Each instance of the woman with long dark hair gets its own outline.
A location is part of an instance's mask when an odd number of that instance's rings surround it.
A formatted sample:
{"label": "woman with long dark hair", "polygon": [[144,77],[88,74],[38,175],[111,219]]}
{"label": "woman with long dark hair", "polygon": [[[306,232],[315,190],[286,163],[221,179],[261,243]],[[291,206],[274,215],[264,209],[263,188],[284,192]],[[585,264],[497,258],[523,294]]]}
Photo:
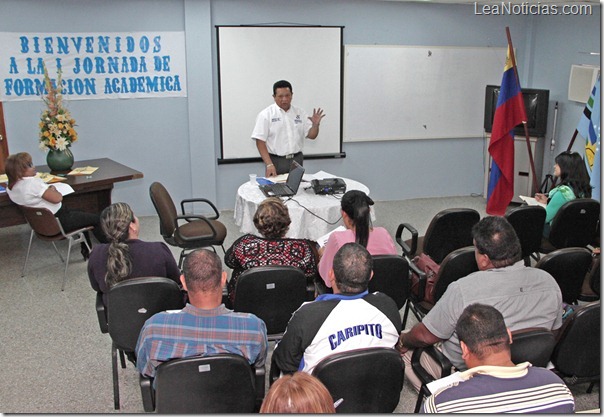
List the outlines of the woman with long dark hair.
{"label": "woman with long dark hair", "polygon": [[331,282],[329,282],[328,274],[333,265],[333,259],[336,253],[344,244],[354,242],[358,243],[366,248],[371,255],[376,255],[397,254],[396,248],[393,239],[387,230],[382,227],[372,227],[370,212],[370,207],[374,204],[373,200],[362,191],[352,190],[345,193],[341,200],[341,208],[342,220],[347,230],[334,232],[330,235],[326,244],[321,253],[321,258],[319,264],[319,272],[326,286],[331,288]]}
{"label": "woman with long dark hair", "polygon": [[164,242],[146,242],[139,239],[140,222],[127,203],[113,203],[102,211],[100,223],[109,243],[95,246],[90,255],[88,266],[88,273],[91,285],[97,292],[102,292],[106,302],[106,294],[112,286],[124,280],[139,277],[168,277],[180,285],[180,271],[170,250]]}
{"label": "woman with long dark hair", "polygon": [[546,217],[544,231],[544,236],[548,237],[552,220],[555,216],[560,208],[566,203],[577,198],[591,198],[592,188],[590,184],[590,179],[583,159],[579,153],[565,151],[555,157],[554,174],[560,180],[560,184],[551,190],[548,195],[537,193],[534,198],[539,202],[546,204]]}

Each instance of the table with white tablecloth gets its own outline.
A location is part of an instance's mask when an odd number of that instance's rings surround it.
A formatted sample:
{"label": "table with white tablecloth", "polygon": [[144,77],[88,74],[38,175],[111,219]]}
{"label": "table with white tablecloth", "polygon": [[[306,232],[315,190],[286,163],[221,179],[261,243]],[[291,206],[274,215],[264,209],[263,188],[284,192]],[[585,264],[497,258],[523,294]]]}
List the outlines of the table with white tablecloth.
{"label": "table with white tablecloth", "polygon": [[[296,195],[292,197],[283,197],[282,200],[288,208],[291,222],[287,237],[316,240],[343,224],[341,220],[340,201],[342,194],[330,195],[316,195],[311,187],[310,180],[315,179],[333,178],[337,176],[319,170],[316,174],[305,174],[302,182]],[[259,205],[266,197],[257,185],[253,185],[248,180],[238,188],[234,213],[235,223],[242,233],[259,234],[253,223],[253,217]],[[369,195],[369,188],[357,181],[342,177],[346,184],[346,190],[360,190]],[[374,219],[374,213],[372,209],[372,219]]]}

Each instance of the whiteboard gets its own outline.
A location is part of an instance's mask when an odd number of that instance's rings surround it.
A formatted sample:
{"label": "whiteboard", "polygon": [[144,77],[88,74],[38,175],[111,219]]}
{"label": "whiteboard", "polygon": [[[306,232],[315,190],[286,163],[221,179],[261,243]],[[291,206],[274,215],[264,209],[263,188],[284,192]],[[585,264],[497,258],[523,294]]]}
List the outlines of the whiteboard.
{"label": "whiteboard", "polygon": [[485,88],[489,84],[500,85],[506,58],[507,48],[473,47],[390,46],[346,45],[345,52],[344,124],[344,142],[417,139],[462,138],[483,137]]}
{"label": "whiteboard", "polygon": [[340,154],[342,146],[341,122],[342,80],[342,27],[256,26],[217,26],[220,101],[221,143],[222,162],[234,162],[248,158],[259,158],[259,154],[251,135],[258,113],[274,102],[272,87],[276,81],[284,79],[292,83],[293,93],[292,104],[305,110],[311,116],[314,108],[323,108],[325,116],[321,123],[319,135],[315,140],[304,140],[304,156],[334,154]]}

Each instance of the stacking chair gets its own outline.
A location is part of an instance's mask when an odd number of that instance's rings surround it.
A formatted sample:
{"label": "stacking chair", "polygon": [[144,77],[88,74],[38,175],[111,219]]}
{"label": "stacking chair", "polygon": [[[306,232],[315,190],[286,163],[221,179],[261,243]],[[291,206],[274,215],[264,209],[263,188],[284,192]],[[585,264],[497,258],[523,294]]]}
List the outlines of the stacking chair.
{"label": "stacking chair", "polygon": [[321,361],[313,370],[312,375],[318,378],[326,387],[335,401],[343,400],[335,411],[339,413],[392,413],[398,405],[404,379],[404,364],[399,352],[392,348],[367,348],[338,353],[330,356]]}
{"label": "stacking chair", "polygon": [[[160,182],[154,182],[150,187],[150,197],[159,217],[160,225],[160,232],[166,243],[182,249],[178,264],[180,268],[187,251],[205,247],[221,246],[224,252],[223,244],[227,233],[226,227],[218,219],[220,215],[216,207],[211,201],[204,198],[195,198],[182,200],[180,204],[182,212],[180,216],[172,199],[165,187]],[[206,215],[186,213],[185,208],[195,209],[199,203],[209,206],[212,212]]]}
{"label": "stacking chair", "polygon": [[301,269],[291,266],[261,266],[246,270],[238,278],[235,291],[234,311],[252,313],[264,321],[266,325],[269,340],[280,340],[292,315],[306,300],[307,293],[306,286],[306,277]]}
{"label": "stacking chair", "polygon": [[[418,238],[418,232],[413,226],[407,223],[400,224],[396,233],[396,240],[403,250],[403,255],[409,260],[422,253],[428,255],[439,265],[447,255],[453,251],[460,248],[473,245],[473,241],[471,231],[472,227],[480,220],[480,215],[476,210],[467,208],[453,208],[443,210],[436,214],[430,223],[424,236]],[[404,241],[402,236],[405,230],[411,232],[411,239]]]}
{"label": "stacking chair", "polygon": [[585,247],[594,242],[598,228],[600,211],[600,203],[592,199],[575,199],[564,204],[557,213],[551,223],[549,238],[543,238],[540,249],[540,253],[548,253],[558,249],[570,247]]}
{"label": "stacking chair", "polygon": [[[128,279],[117,284],[110,289],[107,296],[107,307],[105,312],[107,319],[107,328],[112,341],[112,359],[114,402],[115,409],[120,409],[119,392],[118,369],[117,357],[119,352],[121,367],[126,368],[124,352],[133,357],[140,332],[146,320],[155,314],[167,310],[175,310],[184,308],[184,299],[181,290],[173,280],[167,278],[153,277],[145,277]],[[97,302],[97,313],[101,319],[100,307]]]}
{"label": "stacking chair", "polygon": [[[554,334],[550,330],[539,328],[532,328],[530,329],[522,329],[512,332],[512,344],[510,345],[512,361],[516,364],[529,361],[533,366],[544,367],[548,364],[555,346],[556,342]],[[452,366],[451,362],[448,359],[440,350],[433,346],[414,349],[411,361],[412,369],[422,383],[417,399],[414,413],[419,413],[424,398],[432,394],[426,385],[435,379],[424,368],[420,362],[421,354],[425,353],[432,357],[439,365],[442,373],[441,377],[449,376]]]}
{"label": "stacking chair", "polygon": [[[474,272],[478,271],[478,268],[475,257],[475,249],[472,245],[463,248],[455,250],[446,256],[440,265],[440,268],[435,279],[434,297],[435,303],[443,296],[449,284]],[[423,300],[426,288],[426,278],[424,272],[419,270],[413,263],[409,265],[420,277],[419,292],[417,296],[410,292],[403,319],[403,330],[406,326],[409,311],[410,309],[419,322],[435,305]]]}
{"label": "stacking chair", "polygon": [[149,378],[141,375],[139,378],[144,410],[150,412],[177,414],[192,413],[252,413],[258,410],[264,397],[265,385],[265,367],[252,367],[245,358],[239,355],[231,354],[219,354],[210,356],[174,359],[161,364],[157,369],[155,379]]}
{"label": "stacking chair", "polygon": [[594,257],[592,253],[592,263],[587,274],[583,283],[581,293],[578,297],[579,301],[591,302],[596,301],[600,299],[600,264],[601,260],[600,255]]}
{"label": "stacking chair", "polygon": [[591,392],[595,382],[600,380],[600,346],[601,341],[600,324],[600,301],[587,304],[578,309],[566,319],[558,334],[558,340],[553,352],[551,360],[554,366],[554,371],[569,384],[591,382],[587,392]]}
{"label": "stacking chair", "polygon": [[523,205],[512,209],[504,215],[513,227],[520,241],[522,252],[522,257],[526,266],[531,266],[531,256],[538,260],[541,243],[543,236],[543,232],[546,215],[546,211],[542,206]]}
{"label": "stacking chair", "polygon": [[368,289],[370,293],[378,291],[390,296],[395,302],[399,310],[404,306],[409,296],[410,291],[409,268],[409,262],[404,258],[397,255],[373,255],[373,276],[369,283]]}
{"label": "stacking chair", "polygon": [[543,269],[553,276],[560,288],[562,295],[563,301],[568,304],[576,304],[586,275],[592,263],[592,256],[590,251],[586,248],[572,247],[570,248],[558,249],[543,256],[535,266],[535,268]]}
{"label": "stacking chair", "polygon": [[[21,276],[25,276],[29,256],[34,235],[36,235],[40,240],[51,242],[61,261],[65,263],[65,268],[61,291],[63,291],[66,283],[68,266],[71,252],[71,248],[79,243],[84,243],[90,252],[91,249],[85,238],[85,232],[93,229],[93,226],[86,227],[67,233],[64,230],[59,220],[50,210],[43,208],[35,208],[23,206],[19,207],[31,229],[31,231],[27,253]],[[54,241],[68,240],[68,248],[65,261],[57,248]]]}

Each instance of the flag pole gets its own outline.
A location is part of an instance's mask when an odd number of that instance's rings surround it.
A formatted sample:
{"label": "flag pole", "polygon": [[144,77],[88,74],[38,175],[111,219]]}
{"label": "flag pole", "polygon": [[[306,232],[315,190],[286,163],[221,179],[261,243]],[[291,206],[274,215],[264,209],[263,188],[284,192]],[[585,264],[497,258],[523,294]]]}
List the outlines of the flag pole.
{"label": "flag pole", "polygon": [[[539,188],[536,176],[533,156],[530,144],[530,136],[528,130],[527,121],[523,121],[524,130],[529,157],[531,172],[532,170],[533,185],[535,192],[539,191]],[[517,84],[520,88],[519,78],[516,64],[514,50],[511,38],[509,27],[506,26],[506,32],[508,41],[508,45],[513,68]]]}

